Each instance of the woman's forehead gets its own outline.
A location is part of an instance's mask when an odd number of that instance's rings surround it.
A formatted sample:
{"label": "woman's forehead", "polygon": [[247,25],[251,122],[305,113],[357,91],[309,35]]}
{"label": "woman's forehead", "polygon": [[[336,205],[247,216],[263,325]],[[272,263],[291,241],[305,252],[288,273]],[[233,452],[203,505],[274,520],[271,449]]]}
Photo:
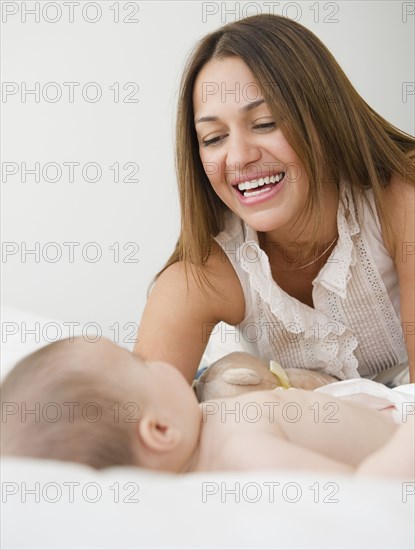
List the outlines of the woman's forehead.
{"label": "woman's forehead", "polygon": [[195,82],[193,93],[193,101],[195,113],[195,123],[200,122],[201,117],[206,123],[215,118],[216,112],[210,112],[213,108],[218,111],[226,104],[233,104],[238,108],[246,111],[265,103],[261,89],[246,64],[239,58],[226,58],[222,60],[211,60],[201,70]]}
{"label": "woman's forehead", "polygon": [[259,92],[259,88],[251,71],[244,61],[238,57],[235,56],[222,59],[212,59],[205,64],[200,71],[195,81],[194,89],[194,93],[198,93],[209,90],[212,96],[213,91],[221,92],[222,95],[226,93],[230,95],[237,93],[239,89],[249,84],[252,88],[251,92],[253,93],[255,88],[257,88],[256,96]]}

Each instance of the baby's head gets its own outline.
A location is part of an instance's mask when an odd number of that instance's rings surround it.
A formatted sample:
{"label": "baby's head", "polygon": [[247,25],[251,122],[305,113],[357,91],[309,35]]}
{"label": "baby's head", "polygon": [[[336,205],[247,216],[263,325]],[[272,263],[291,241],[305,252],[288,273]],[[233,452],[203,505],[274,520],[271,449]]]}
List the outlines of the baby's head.
{"label": "baby's head", "polygon": [[92,343],[79,337],[53,343],[31,354],[18,363],[5,379],[1,387],[2,422],[1,439],[1,452],[5,455],[17,455],[80,462],[98,469],[116,465],[135,465],[157,470],[184,471],[197,447],[201,424],[201,412],[194,394],[181,373],[173,366],[160,362],[144,362],[130,352],[105,339]]}

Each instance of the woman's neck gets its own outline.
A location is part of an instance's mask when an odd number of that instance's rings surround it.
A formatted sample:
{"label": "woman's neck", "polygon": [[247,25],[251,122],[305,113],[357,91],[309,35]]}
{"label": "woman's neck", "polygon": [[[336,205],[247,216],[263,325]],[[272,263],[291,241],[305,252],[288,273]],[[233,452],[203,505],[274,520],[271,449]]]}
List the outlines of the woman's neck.
{"label": "woman's neck", "polygon": [[[265,232],[258,232],[258,241],[260,246],[268,256],[271,266],[277,268],[298,269],[307,268],[309,263],[312,269],[313,263],[324,264],[334,247],[338,236],[337,221],[338,195],[325,198],[325,214],[323,219],[315,221],[311,219],[300,228],[300,223],[293,224],[289,227],[279,228]],[[315,223],[319,224],[317,236],[313,236],[314,227]]]}

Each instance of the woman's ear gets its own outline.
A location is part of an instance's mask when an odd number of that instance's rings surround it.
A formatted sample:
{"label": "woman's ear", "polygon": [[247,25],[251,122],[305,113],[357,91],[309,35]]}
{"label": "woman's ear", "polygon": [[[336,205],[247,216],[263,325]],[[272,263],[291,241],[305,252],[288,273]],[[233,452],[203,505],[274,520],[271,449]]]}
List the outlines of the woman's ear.
{"label": "woman's ear", "polygon": [[172,426],[167,422],[148,416],[142,417],[138,423],[137,430],[142,445],[148,449],[155,452],[165,452],[173,450],[178,445],[182,438],[179,430]]}

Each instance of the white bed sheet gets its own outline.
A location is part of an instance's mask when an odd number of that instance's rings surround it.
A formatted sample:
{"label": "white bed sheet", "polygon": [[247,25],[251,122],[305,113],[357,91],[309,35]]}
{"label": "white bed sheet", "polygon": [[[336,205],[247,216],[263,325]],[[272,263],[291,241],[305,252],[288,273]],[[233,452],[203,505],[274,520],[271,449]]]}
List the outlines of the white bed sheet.
{"label": "white bed sheet", "polygon": [[[206,549],[211,548],[254,549],[408,549],[414,546],[413,516],[414,512],[413,484],[403,489],[401,483],[374,479],[359,479],[344,475],[328,476],[294,472],[258,472],[173,475],[161,474],[133,468],[114,468],[100,472],[78,465],[27,459],[4,459],[2,464],[3,510],[1,548],[6,549],[153,549]],[[23,501],[24,488],[36,490]],[[70,503],[69,482],[73,484],[73,499]],[[59,489],[62,493],[58,502],[47,502],[59,496]],[[114,502],[118,487],[119,502]],[[89,502],[100,495],[98,502]]]}

